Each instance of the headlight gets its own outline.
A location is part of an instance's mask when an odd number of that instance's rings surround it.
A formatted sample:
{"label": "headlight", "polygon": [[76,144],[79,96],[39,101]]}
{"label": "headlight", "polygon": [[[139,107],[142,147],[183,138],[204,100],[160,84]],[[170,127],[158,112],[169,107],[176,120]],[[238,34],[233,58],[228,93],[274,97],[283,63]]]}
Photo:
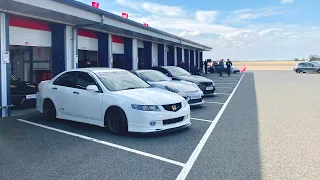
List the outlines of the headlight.
{"label": "headlight", "polygon": [[156,105],[139,105],[133,104],[131,105],[133,109],[144,111],[160,111],[160,108]]}
{"label": "headlight", "polygon": [[178,90],[177,89],[166,86],[164,87],[169,91],[176,93],[177,93],[180,91]]}
{"label": "headlight", "polygon": [[185,99],[182,103],[182,106],[185,107],[188,105],[188,101],[186,100]]}

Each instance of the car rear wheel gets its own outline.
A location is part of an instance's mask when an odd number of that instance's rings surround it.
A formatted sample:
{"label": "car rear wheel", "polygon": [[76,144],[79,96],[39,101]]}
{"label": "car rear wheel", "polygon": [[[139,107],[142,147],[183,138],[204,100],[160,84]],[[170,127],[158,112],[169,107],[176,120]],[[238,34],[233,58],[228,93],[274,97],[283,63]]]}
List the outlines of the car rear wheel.
{"label": "car rear wheel", "polygon": [[105,121],[106,121],[107,126],[112,133],[117,134],[124,134],[128,132],[128,125],[126,116],[122,109],[115,107],[111,107],[107,112]]}
{"label": "car rear wheel", "polygon": [[44,101],[43,110],[43,114],[47,119],[52,120],[56,119],[56,109],[52,101],[47,99]]}
{"label": "car rear wheel", "polygon": [[320,73],[320,69],[319,68],[318,73]]}

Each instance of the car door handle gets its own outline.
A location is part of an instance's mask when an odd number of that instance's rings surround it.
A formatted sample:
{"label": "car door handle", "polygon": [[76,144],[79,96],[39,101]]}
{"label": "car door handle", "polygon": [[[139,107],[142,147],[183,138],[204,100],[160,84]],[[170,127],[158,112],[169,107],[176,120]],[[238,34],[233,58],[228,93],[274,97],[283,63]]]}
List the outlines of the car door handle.
{"label": "car door handle", "polygon": [[55,87],[51,88],[54,90],[57,90],[57,88]]}
{"label": "car door handle", "polygon": [[79,92],[72,92],[75,94],[79,94]]}

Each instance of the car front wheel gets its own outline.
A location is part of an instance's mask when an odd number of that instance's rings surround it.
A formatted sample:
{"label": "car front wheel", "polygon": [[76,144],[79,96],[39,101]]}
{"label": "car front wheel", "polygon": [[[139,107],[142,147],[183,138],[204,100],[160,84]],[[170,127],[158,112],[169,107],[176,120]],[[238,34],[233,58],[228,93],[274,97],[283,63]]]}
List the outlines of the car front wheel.
{"label": "car front wheel", "polygon": [[128,125],[126,116],[122,109],[115,107],[113,107],[108,110],[105,121],[110,131],[115,134],[124,134],[128,132]]}
{"label": "car front wheel", "polygon": [[56,110],[55,106],[51,100],[46,100],[44,101],[43,110],[43,114],[47,119],[52,120],[56,119]]}
{"label": "car front wheel", "polygon": [[301,73],[301,71],[302,70],[298,69],[297,68],[296,73]]}

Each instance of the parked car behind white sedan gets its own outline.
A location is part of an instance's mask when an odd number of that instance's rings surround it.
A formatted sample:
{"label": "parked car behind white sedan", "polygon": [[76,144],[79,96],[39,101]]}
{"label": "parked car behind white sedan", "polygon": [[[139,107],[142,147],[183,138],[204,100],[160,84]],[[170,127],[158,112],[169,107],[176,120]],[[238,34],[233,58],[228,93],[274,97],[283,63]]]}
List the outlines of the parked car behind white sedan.
{"label": "parked car behind white sedan", "polygon": [[185,99],[178,95],[158,88],[153,88],[147,83],[133,74],[125,70],[108,68],[81,68],[73,70],[66,71],[58,75],[51,80],[41,82],[38,87],[37,100],[37,109],[46,116],[51,119],[58,118],[81,122],[109,128],[111,132],[115,133],[138,132],[154,132],[172,129],[179,129],[190,125],[190,107]]}
{"label": "parked car behind white sedan", "polygon": [[155,70],[138,70],[133,72],[135,74],[139,77],[153,86],[156,87],[170,91],[176,93],[185,98],[188,102],[190,106],[198,106],[204,104],[202,97],[204,95],[202,90],[194,83],[182,80],[171,80],[173,79],[160,72]]}

